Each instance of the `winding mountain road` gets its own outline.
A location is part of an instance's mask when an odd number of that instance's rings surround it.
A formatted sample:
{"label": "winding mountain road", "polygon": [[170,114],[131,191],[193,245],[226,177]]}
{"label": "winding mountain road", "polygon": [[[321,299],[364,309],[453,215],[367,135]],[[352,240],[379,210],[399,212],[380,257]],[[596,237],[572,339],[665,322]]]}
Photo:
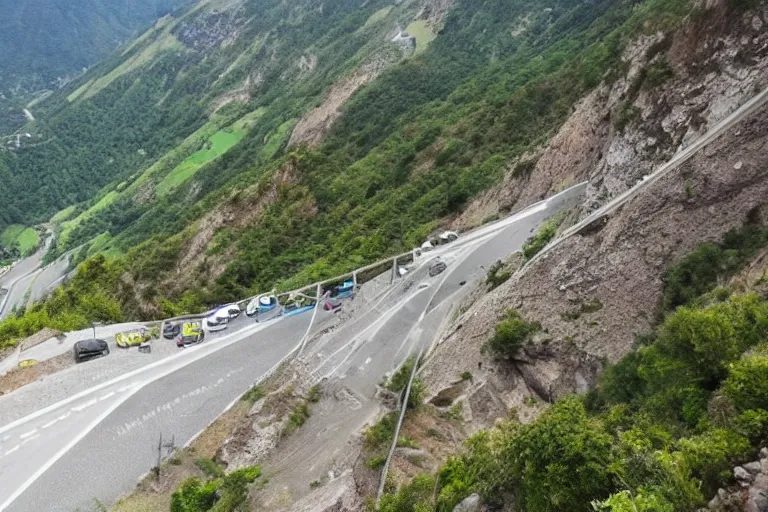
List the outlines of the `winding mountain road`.
{"label": "winding mountain road", "polygon": [[[12,400],[0,401],[0,510],[67,512],[92,510],[95,498],[108,505],[133,488],[137,480],[156,464],[158,439],[174,437],[178,446],[190,441],[265,373],[293,354],[308,330],[318,334],[334,320],[334,314],[320,310],[313,321],[311,312],[259,324],[241,316],[225,332],[207,337],[206,342],[74,395],[10,423]],[[331,342],[309,347],[305,357],[312,359],[318,374],[358,376],[360,388],[368,392],[375,381],[409,355],[412,348],[430,343],[438,326],[450,310],[446,305],[464,289],[463,282],[480,280],[486,273],[485,267],[520,246],[541,221],[577,200],[586,186],[579,185],[549,200],[493,224],[486,225],[418,259],[407,279],[416,285],[403,288],[397,280],[375,305],[358,314],[354,326],[370,325],[372,329],[341,329]],[[449,263],[449,270],[432,279],[428,275],[429,262],[437,255]]]}

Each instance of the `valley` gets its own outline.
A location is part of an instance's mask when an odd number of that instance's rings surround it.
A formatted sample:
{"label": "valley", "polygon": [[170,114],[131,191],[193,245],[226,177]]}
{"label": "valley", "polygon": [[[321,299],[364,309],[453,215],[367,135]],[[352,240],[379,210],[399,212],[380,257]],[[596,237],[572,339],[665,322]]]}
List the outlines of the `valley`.
{"label": "valley", "polygon": [[[761,465],[768,457],[768,395],[765,387],[768,250],[765,149],[768,120],[768,7],[765,0],[556,0],[545,5],[525,0],[266,1],[207,0],[104,7],[92,0],[75,0],[74,10],[90,3],[106,30],[126,38],[93,49],[87,69],[73,70],[29,107],[23,87],[3,97],[22,118],[0,153],[0,294],[0,511],[235,512],[254,510],[317,512],[550,512],[555,510],[621,512],[768,512],[768,483]],[[36,88],[61,71],[50,65],[50,75],[26,76]]]}

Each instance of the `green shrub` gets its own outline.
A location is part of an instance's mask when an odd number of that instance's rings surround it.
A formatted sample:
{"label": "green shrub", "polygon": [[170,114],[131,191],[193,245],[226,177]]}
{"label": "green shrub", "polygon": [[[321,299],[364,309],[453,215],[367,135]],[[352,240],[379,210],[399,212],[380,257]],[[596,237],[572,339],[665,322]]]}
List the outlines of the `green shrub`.
{"label": "green shrub", "polygon": [[512,273],[507,269],[501,261],[496,261],[490,268],[486,276],[486,283],[488,286],[488,291],[491,291],[510,279]]}
{"label": "green shrub", "polygon": [[369,448],[374,449],[386,444],[391,443],[393,438],[398,416],[396,412],[392,412],[384,415],[377,423],[370,427],[366,428],[363,435],[365,445]]}
{"label": "green shrub", "polygon": [[557,229],[562,218],[562,216],[558,215],[545,222],[539,229],[538,233],[527,240],[523,246],[523,254],[526,260],[530,260],[535,255],[543,249],[549,242],[553,240],[557,232]]}
{"label": "green shrub", "polygon": [[662,310],[667,313],[678,307],[689,303],[717,286],[719,280],[734,275],[757,251],[768,243],[768,230],[753,224],[748,224],[740,229],[727,232],[721,243],[706,243],[699,246],[691,253],[682,259],[677,265],[666,272],[664,276],[664,292],[662,300]]}
{"label": "green shrub", "polygon": [[318,403],[321,397],[321,393],[319,385],[314,385],[309,389],[308,393],[307,400],[312,403]]}
{"label": "green shrub", "polygon": [[659,86],[674,77],[674,71],[671,66],[668,59],[665,57],[657,59],[647,68],[645,76],[645,81],[643,85],[647,88],[654,88]]}
{"label": "green shrub", "polygon": [[460,378],[464,381],[471,381],[473,380],[473,376],[470,371],[465,371],[461,373]]}
{"label": "green shrub", "polygon": [[749,440],[733,431],[724,429],[714,429],[703,434],[683,439],[679,443],[679,450],[687,465],[693,473],[701,480],[705,495],[711,495],[715,492],[722,482],[729,478],[734,464],[745,458],[751,449]]}
{"label": "green shrub", "polygon": [[536,322],[526,322],[517,310],[508,310],[505,314],[505,319],[496,326],[494,335],[488,342],[486,346],[488,350],[497,357],[504,358],[513,358],[524,344],[530,342],[533,334],[541,330],[541,326]]}
{"label": "green shrub", "polygon": [[365,466],[370,469],[377,470],[381,469],[385,465],[387,456],[385,455],[379,455],[371,457],[364,462]]}
{"label": "green shrub", "polygon": [[722,389],[723,393],[731,398],[735,406],[741,411],[756,409],[768,410],[768,357],[761,355],[752,355],[743,358],[731,364],[728,369],[728,377],[723,383]]}
{"label": "green shrub", "polygon": [[629,491],[623,491],[613,494],[606,500],[602,502],[595,502],[594,507],[596,511],[613,512],[676,512],[674,505],[668,501],[665,497],[652,491],[646,491],[642,489],[633,497]]}
{"label": "green shrub", "polygon": [[190,478],[183,482],[180,488],[173,492],[171,499],[170,512],[208,512],[214,504],[218,485],[217,481],[206,482],[204,485],[199,478]]}
{"label": "green shrub", "polygon": [[243,395],[242,400],[251,404],[252,405],[254,404],[264,397],[266,394],[265,390],[259,385],[255,385],[250,389]]}
{"label": "green shrub", "polygon": [[[391,391],[399,393],[404,393],[410,379],[411,374],[413,371],[416,360],[415,356],[411,356],[406,361],[390,378],[385,387]],[[407,406],[411,409],[417,408],[421,403],[424,391],[424,386],[420,379],[414,378],[412,383]]]}
{"label": "green shrub", "polygon": [[303,425],[307,420],[310,416],[309,407],[307,403],[303,403],[296,406],[293,410],[289,416],[288,421],[286,428],[286,432],[291,432],[297,429]]}
{"label": "green shrub", "polygon": [[627,125],[633,120],[638,117],[641,111],[637,108],[633,106],[632,102],[625,102],[620,109],[616,119],[614,122],[614,126],[617,131],[623,132]]}
{"label": "green shrub", "polygon": [[398,440],[397,447],[402,447],[415,449],[419,449],[418,445],[412,438],[405,436],[401,436]]}
{"label": "green shrub", "polygon": [[433,476],[423,474],[415,476],[409,484],[403,486],[394,494],[386,494],[382,496],[379,512],[426,512],[434,510],[432,503],[432,499],[435,483]]}
{"label": "green shrub", "polygon": [[224,473],[222,469],[216,462],[209,458],[198,458],[195,462],[196,466],[209,478],[217,478],[223,476]]}

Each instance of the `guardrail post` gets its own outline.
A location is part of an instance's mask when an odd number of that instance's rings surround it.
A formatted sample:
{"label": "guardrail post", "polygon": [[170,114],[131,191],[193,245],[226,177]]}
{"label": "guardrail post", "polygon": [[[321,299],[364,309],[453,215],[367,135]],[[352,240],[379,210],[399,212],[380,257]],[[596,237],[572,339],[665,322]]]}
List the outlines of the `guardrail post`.
{"label": "guardrail post", "polygon": [[392,276],[391,277],[390,284],[393,284],[397,276],[397,258],[396,256],[393,260]]}
{"label": "guardrail post", "polygon": [[352,274],[353,281],[353,285],[355,290],[357,289],[357,273],[355,270]]}

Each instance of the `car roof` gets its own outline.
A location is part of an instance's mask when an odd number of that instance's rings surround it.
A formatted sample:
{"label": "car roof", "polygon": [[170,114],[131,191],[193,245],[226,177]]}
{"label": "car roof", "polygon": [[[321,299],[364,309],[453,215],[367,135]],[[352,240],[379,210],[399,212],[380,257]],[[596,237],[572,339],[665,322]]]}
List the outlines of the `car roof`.
{"label": "car roof", "polygon": [[88,339],[82,340],[76,342],[75,346],[79,348],[98,348],[102,347],[107,344],[104,340],[98,339]]}

